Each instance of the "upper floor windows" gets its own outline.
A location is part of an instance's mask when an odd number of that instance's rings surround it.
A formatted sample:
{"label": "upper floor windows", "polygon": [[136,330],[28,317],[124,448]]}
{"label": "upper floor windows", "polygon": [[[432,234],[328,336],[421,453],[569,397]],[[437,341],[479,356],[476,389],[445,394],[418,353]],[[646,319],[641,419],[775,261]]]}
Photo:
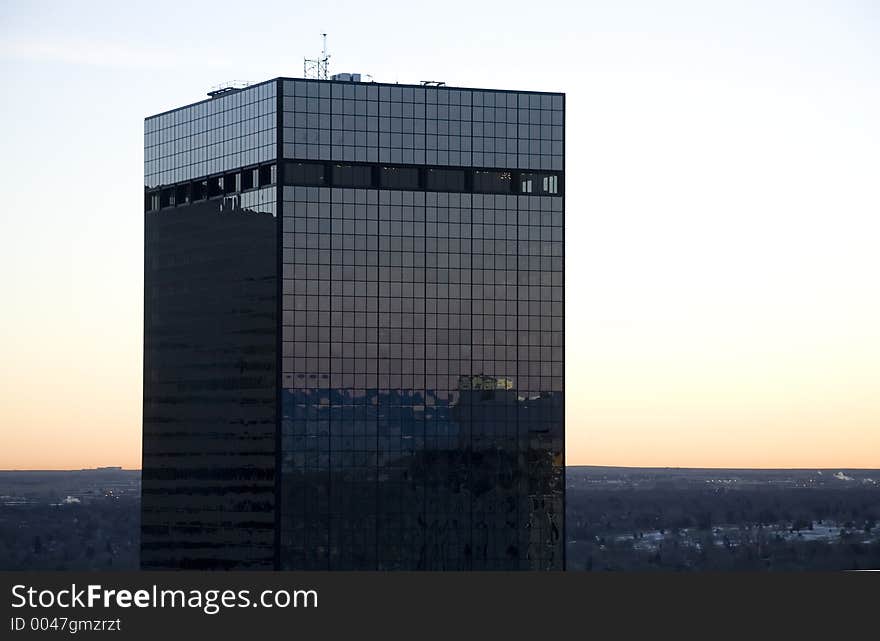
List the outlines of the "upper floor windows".
{"label": "upper floor windows", "polygon": [[358,188],[356,187],[371,187],[375,186],[373,174],[373,167],[369,165],[359,165],[333,164],[331,173],[333,186]]}
{"label": "upper floor windows", "polygon": [[520,193],[526,194],[549,195],[554,195],[559,193],[559,182],[558,175],[554,174],[527,172],[520,172]]}
{"label": "upper floor windows", "polygon": [[382,166],[379,171],[379,175],[380,179],[379,183],[381,188],[389,189],[410,190],[417,190],[421,189],[420,172],[418,167],[404,167]]}
{"label": "upper floor windows", "polygon": [[[562,196],[562,175],[556,172],[496,170],[426,166],[306,161],[285,161],[282,171],[283,184],[296,186],[362,188],[419,191],[433,191]],[[276,184],[278,178],[276,164],[267,164],[157,189],[145,189],[145,209],[149,211],[225,195],[247,191]]]}
{"label": "upper floor windows", "polygon": [[[260,166],[191,181],[182,182],[159,189],[145,189],[145,212],[164,208],[183,205],[216,197],[239,193],[276,184],[277,180],[277,168],[273,163]],[[323,164],[315,163],[318,167],[323,168]]]}
{"label": "upper floor windows", "polygon": [[459,169],[452,169],[430,168],[425,168],[425,189],[432,191],[442,191],[461,192],[466,191],[466,177],[465,170]]}
{"label": "upper floor windows", "polygon": [[473,172],[473,191],[483,193],[513,193],[513,181],[512,172],[508,171],[489,171],[477,170]]}
{"label": "upper floor windows", "polygon": [[327,174],[326,167],[323,163],[307,162],[286,162],[284,168],[284,183],[305,186],[325,186],[327,183]]}

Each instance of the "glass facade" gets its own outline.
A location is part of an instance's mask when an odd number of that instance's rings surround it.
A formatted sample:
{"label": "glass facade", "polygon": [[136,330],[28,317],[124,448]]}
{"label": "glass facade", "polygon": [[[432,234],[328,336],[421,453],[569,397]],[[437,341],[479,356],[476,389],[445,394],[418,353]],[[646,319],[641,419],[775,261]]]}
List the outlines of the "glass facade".
{"label": "glass facade", "polygon": [[145,186],[151,188],[195,179],[276,159],[276,101],[277,81],[269,81],[146,119],[144,135],[144,168]]}
{"label": "glass facade", "polygon": [[[204,565],[226,558],[225,567],[260,567],[267,562],[281,569],[457,570],[562,569],[564,565],[564,256],[563,95],[279,79],[277,142],[270,155],[223,161],[200,174],[187,162],[145,172],[147,311],[145,315],[144,532],[160,567]],[[178,479],[202,464],[253,472],[253,477],[211,478],[212,499],[184,492],[169,500],[170,468]],[[174,541],[187,535],[224,550],[197,561]],[[204,521],[229,511],[241,518],[239,530],[209,529],[217,538],[206,538]],[[254,236],[233,231],[237,219],[261,224]],[[254,132],[237,146],[262,150],[262,133]],[[202,290],[215,306],[202,308],[191,294]],[[250,486],[260,498],[246,501],[233,494]],[[220,404],[196,390],[198,383],[216,391]],[[169,127],[151,143],[166,150]],[[272,513],[274,544],[263,529]],[[249,366],[260,362],[260,376],[246,376]],[[201,227],[174,222],[196,216]],[[214,451],[197,455],[201,439]],[[232,416],[222,402],[238,404]]]}
{"label": "glass facade", "polygon": [[257,205],[244,207],[232,196],[147,212],[145,228],[145,293],[142,499],[142,568],[221,568],[272,569],[274,559],[277,321],[276,216]]}
{"label": "glass facade", "polygon": [[564,360],[563,340],[562,199],[547,197],[302,187],[283,188],[282,419],[282,567],[314,569],[558,569],[562,568]]}
{"label": "glass facade", "polygon": [[563,331],[563,202],[559,186],[563,160],[563,95],[308,81],[283,82],[283,156],[299,161],[323,161],[320,182],[308,180],[300,162],[289,173],[282,199],[282,436],[280,512],[280,564],[285,569],[562,569],[563,561],[564,336]]}
{"label": "glass facade", "polygon": [[283,82],[283,153],[286,158],[412,164],[555,170],[563,170],[564,95],[436,87],[419,87],[362,83],[291,80]]}
{"label": "glass facade", "polygon": [[273,569],[275,562],[275,442],[277,434],[277,192],[274,165],[256,163],[275,160],[275,82],[269,82],[145,120],[145,287],[141,566],[146,569]]}

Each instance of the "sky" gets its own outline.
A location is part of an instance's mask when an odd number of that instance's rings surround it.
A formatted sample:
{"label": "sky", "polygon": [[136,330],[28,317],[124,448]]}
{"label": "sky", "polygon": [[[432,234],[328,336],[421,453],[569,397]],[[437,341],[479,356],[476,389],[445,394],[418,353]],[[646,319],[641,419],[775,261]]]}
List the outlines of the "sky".
{"label": "sky", "polygon": [[403,2],[50,2],[5,0],[0,7],[0,122],[3,128],[0,181],[6,204],[0,214],[0,444],[0,469],[61,469],[111,465],[140,467],[143,285],[143,117],[202,99],[209,88],[224,82],[301,75],[303,56],[316,57],[327,31],[332,72],[365,72],[382,82],[444,81],[449,85],[566,92],[566,170],[566,442],[568,465],[880,468],[880,4],[866,1],[650,2]]}

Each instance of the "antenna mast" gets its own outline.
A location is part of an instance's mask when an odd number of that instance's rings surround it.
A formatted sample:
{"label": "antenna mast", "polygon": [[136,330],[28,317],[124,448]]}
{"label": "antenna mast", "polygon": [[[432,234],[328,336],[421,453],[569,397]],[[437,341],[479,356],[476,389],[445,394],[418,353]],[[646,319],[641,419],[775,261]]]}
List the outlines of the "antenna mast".
{"label": "antenna mast", "polygon": [[303,74],[304,78],[309,79],[309,78],[327,80],[329,75],[329,62],[330,54],[327,53],[327,34],[322,32],[323,46],[322,53],[320,59],[312,59],[304,58]]}

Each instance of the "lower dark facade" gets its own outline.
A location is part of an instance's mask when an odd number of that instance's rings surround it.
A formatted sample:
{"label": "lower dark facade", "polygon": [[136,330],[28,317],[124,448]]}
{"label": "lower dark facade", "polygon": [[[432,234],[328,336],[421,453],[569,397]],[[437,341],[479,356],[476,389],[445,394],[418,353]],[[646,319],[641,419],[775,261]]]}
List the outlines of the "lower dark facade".
{"label": "lower dark facade", "polygon": [[274,185],[255,191],[184,200],[146,213],[142,566],[146,568],[437,570],[561,569],[563,565],[564,435],[562,276],[560,198],[542,196]]}
{"label": "lower dark facade", "polygon": [[273,569],[275,562],[275,479],[277,324],[276,220],[272,213],[242,208],[233,199],[219,198],[145,214],[145,304],[141,564],[144,569]]}
{"label": "lower dark facade", "polygon": [[537,196],[293,186],[283,189],[281,478],[280,487],[280,566],[285,569],[474,570],[561,569],[563,562],[563,349],[561,256],[550,255],[554,221],[561,235],[561,198]]}

